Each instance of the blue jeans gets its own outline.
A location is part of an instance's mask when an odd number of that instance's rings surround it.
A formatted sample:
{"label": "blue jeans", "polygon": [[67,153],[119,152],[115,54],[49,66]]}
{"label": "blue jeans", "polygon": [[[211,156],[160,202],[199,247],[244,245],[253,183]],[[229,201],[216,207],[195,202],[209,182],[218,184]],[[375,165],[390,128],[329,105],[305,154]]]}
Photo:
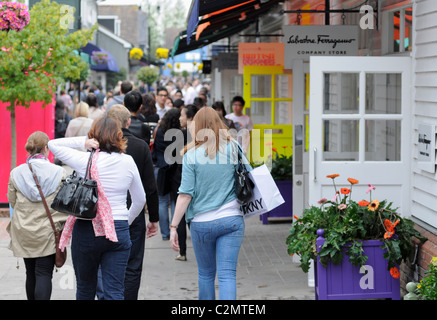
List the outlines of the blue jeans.
{"label": "blue jeans", "polygon": [[[175,209],[175,201],[170,200],[170,193],[167,193],[167,194],[163,196],[159,195],[159,224],[161,232],[162,238],[166,238],[166,239],[170,237],[170,223],[173,217]],[[169,205],[171,208],[171,218],[169,218]]]}
{"label": "blue jeans", "polygon": [[224,300],[236,300],[236,271],[239,251],[243,240],[245,227],[243,216],[232,216],[223,218],[208,222],[191,222],[190,228],[193,247],[198,266],[199,300],[215,300],[215,278],[217,273],[219,288],[219,299]]}
{"label": "blue jeans", "polygon": [[[167,194],[163,196],[159,195],[159,223],[161,234],[163,239],[169,239],[170,235],[170,223],[173,217],[175,209],[175,201],[171,201],[170,193],[167,193]],[[157,179],[159,168],[155,167],[155,178],[157,181]],[[171,207],[171,216],[169,219],[169,207]]]}
{"label": "blue jeans", "polygon": [[109,240],[104,236],[95,237],[93,227],[91,221],[77,219],[73,229],[71,249],[73,264],[75,272],[77,285],[76,300],[94,300],[96,293],[98,269],[100,264],[102,272],[102,284],[105,300],[124,300],[124,282],[127,262],[129,258],[131,243],[129,235],[129,226],[127,221],[122,221],[118,220],[114,221],[115,229],[117,234],[118,242],[113,242]]}
{"label": "blue jeans", "polygon": [[[146,224],[144,211],[142,211],[136,218],[129,227],[130,239],[132,244],[130,251],[129,259],[126,268],[124,293],[124,300],[138,300],[138,295],[141,279],[145,246],[146,230]],[[102,274],[101,267],[99,267],[98,276],[97,291],[96,293],[99,300],[105,300],[102,280]]]}

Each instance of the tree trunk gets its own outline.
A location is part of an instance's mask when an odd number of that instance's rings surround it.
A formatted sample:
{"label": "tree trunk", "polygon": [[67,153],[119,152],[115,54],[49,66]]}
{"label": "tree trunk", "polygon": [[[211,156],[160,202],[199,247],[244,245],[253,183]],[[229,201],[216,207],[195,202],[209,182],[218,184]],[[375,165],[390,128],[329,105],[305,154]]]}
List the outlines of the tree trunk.
{"label": "tree trunk", "polygon": [[10,101],[11,115],[11,170],[15,168],[17,163],[17,157],[16,128],[15,106],[15,101],[11,102]]}

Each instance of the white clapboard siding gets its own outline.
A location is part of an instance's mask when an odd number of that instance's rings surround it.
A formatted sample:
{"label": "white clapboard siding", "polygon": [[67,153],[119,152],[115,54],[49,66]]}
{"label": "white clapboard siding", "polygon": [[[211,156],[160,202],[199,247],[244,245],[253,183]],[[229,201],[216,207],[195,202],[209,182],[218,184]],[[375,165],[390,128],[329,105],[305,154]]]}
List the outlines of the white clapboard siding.
{"label": "white clapboard siding", "polygon": [[[413,79],[414,83],[414,111],[413,128],[416,139],[418,134],[417,128],[420,123],[425,123],[437,126],[437,0],[415,0],[413,8],[413,23],[414,31],[413,35],[414,47],[413,51],[414,67]],[[412,194],[411,215],[432,226],[437,228],[437,176],[435,172],[433,173],[422,170],[418,167],[417,149],[417,140],[414,140],[412,151],[414,152],[412,159]]]}

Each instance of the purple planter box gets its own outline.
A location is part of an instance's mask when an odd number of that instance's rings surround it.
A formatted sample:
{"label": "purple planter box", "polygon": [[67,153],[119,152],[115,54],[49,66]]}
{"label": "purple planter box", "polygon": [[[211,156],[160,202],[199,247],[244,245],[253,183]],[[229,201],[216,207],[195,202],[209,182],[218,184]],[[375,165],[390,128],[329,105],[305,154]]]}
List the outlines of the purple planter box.
{"label": "purple planter box", "polygon": [[[360,268],[352,265],[349,261],[349,256],[344,255],[343,260],[340,264],[336,265],[329,263],[326,268],[320,263],[319,256],[315,265],[315,296],[316,300],[340,300],[363,299],[385,299],[400,300],[400,280],[392,277],[387,269],[388,262],[383,257],[383,249],[380,247],[383,243],[377,240],[363,241],[363,249],[368,258],[365,266],[368,271],[360,273]],[[318,249],[324,244],[325,240],[318,231],[317,247]]]}
{"label": "purple planter box", "polygon": [[260,220],[262,220],[263,224],[268,224],[268,217],[287,217],[292,218],[292,180],[274,180],[285,202],[279,206],[272,210],[264,214],[260,215]]}

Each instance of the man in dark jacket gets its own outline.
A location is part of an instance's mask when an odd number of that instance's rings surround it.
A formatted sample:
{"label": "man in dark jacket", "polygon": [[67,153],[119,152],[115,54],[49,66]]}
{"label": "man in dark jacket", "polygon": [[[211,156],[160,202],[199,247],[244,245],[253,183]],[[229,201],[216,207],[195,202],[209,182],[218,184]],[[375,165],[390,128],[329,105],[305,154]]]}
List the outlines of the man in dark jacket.
{"label": "man in dark jacket", "polygon": [[[127,145],[126,154],[131,155],[137,165],[142,182],[146,195],[148,214],[149,212],[149,222],[146,229],[144,210],[130,225],[130,234],[132,245],[125,277],[125,291],[124,296],[125,300],[137,300],[140,285],[142,268],[145,246],[145,241],[146,231],[148,238],[158,233],[159,210],[159,202],[151,153],[149,147],[145,141],[134,136],[130,131],[130,126],[131,120],[130,113],[125,106],[115,105],[108,111],[108,116],[121,122],[123,134],[123,138],[127,138]],[[128,208],[130,205],[130,198],[128,195]]]}
{"label": "man in dark jacket", "polygon": [[148,145],[150,144],[151,132],[150,127],[145,123],[140,120],[137,115],[142,104],[142,97],[139,92],[134,90],[126,94],[124,98],[124,106],[130,111],[131,117],[131,122],[129,127],[129,131],[134,135],[139,138],[144,140]]}

